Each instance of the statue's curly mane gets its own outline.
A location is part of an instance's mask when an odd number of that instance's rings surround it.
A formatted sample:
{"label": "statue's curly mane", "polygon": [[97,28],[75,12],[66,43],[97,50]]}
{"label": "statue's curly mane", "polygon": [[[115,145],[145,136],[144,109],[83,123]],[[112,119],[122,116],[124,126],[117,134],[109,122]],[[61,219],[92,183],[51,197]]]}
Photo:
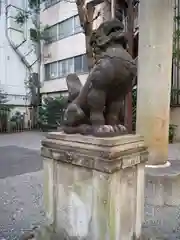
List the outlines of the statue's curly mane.
{"label": "statue's curly mane", "polygon": [[99,29],[94,30],[91,36],[90,40],[90,44],[95,52],[97,51],[94,49],[102,49],[102,50],[108,46],[113,44],[114,43],[118,43],[125,47],[126,47],[127,41],[125,34],[123,31],[124,30],[124,26],[122,22],[116,19],[114,19],[102,23],[98,28]]}

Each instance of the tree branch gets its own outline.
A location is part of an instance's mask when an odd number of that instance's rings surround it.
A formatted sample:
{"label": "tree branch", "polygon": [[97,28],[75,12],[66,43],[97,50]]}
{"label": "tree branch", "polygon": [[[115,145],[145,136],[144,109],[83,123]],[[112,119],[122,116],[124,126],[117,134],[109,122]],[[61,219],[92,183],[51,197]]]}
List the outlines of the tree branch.
{"label": "tree branch", "polygon": [[100,10],[94,18],[93,18],[91,22],[93,22],[98,19],[98,18],[101,14]]}

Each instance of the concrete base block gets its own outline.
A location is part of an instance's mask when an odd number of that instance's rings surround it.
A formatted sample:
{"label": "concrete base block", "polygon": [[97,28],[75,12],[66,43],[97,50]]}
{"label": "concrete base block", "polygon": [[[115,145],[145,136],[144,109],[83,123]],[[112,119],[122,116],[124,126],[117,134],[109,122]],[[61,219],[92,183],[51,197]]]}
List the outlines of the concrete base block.
{"label": "concrete base block", "polygon": [[98,240],[123,240],[140,239],[141,236],[142,224],[144,220],[144,170],[148,155],[147,150],[141,137],[134,135],[130,135],[106,139],[75,135],[68,135],[61,133],[51,133],[46,140],[42,142],[42,155],[44,158],[44,194],[47,217],[55,232],[61,235],[66,233],[67,239]]}
{"label": "concrete base block", "polygon": [[145,173],[146,171],[145,184],[145,222],[144,226],[147,231],[152,233],[154,238],[151,239],[156,239],[155,237],[161,236],[160,240],[161,239],[180,239],[180,160],[172,160],[170,166],[166,168],[146,168]]}
{"label": "concrete base block", "polygon": [[150,168],[146,168],[146,194],[147,192],[146,198],[146,202],[149,204],[162,206],[167,205],[176,206],[180,205],[180,161],[178,160],[173,160],[175,161],[171,161],[171,165],[169,167],[165,168],[153,168],[155,169]]}

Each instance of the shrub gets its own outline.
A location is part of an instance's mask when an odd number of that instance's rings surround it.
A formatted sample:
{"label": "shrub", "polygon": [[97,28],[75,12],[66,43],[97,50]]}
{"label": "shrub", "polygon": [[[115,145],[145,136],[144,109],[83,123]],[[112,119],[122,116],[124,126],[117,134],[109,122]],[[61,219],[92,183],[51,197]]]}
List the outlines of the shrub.
{"label": "shrub", "polygon": [[45,98],[42,105],[39,109],[39,119],[38,121],[41,129],[52,129],[57,128],[57,126],[61,124],[63,120],[64,112],[66,108],[67,104],[67,98],[62,96],[54,98],[51,97],[47,97],[46,100]]}

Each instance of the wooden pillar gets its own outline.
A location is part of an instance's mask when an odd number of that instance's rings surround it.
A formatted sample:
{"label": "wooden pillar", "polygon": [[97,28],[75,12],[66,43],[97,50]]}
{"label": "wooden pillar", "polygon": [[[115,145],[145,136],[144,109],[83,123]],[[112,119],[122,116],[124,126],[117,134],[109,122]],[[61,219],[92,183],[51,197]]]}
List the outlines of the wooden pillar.
{"label": "wooden pillar", "polygon": [[111,0],[111,15],[112,19],[115,18],[116,6],[116,0]]}

